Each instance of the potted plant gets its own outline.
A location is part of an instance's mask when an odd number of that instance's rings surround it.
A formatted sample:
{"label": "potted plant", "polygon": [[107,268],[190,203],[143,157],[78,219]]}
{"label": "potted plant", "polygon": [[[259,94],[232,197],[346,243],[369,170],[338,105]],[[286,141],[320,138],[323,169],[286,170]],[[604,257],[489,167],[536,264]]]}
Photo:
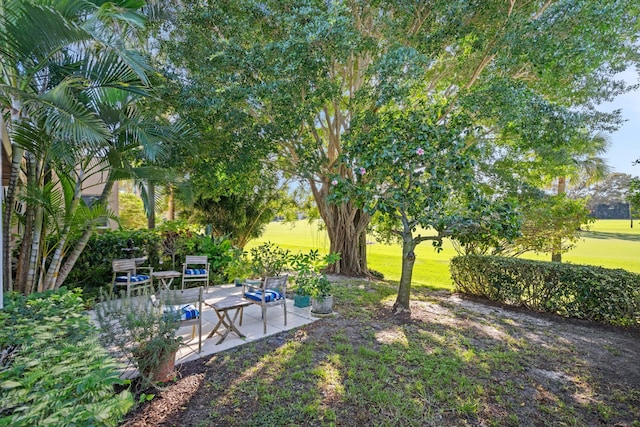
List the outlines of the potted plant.
{"label": "potted plant", "polygon": [[325,315],[333,313],[333,297],[331,294],[331,284],[324,274],[321,274],[317,279],[311,295],[311,300],[312,304],[311,313],[318,315]]}
{"label": "potted plant", "polygon": [[321,272],[326,266],[339,260],[341,255],[334,253],[329,254],[321,258],[317,250],[313,250],[306,254],[301,253],[293,257],[293,267],[297,274],[295,279],[296,285],[296,294],[294,298],[294,306],[302,307],[309,306],[309,298],[312,306],[312,313],[321,315],[333,313],[333,297],[331,294],[331,284],[326,275]]}
{"label": "potted plant", "polygon": [[282,272],[288,265],[291,258],[289,250],[285,250],[269,242],[267,242],[257,247],[251,248],[251,267],[255,276],[263,278],[268,277],[276,277],[280,276]]}
{"label": "potted plant", "polygon": [[100,337],[105,347],[120,357],[126,358],[131,365],[137,368],[142,380],[141,384],[143,388],[158,382],[162,382],[172,379],[174,375],[175,356],[183,338],[175,335],[180,322],[180,313],[168,312],[164,311],[161,307],[171,307],[171,301],[153,301],[150,295],[145,293],[135,297],[129,297],[121,292],[121,298],[117,299],[103,296],[101,303],[97,304],[95,310],[97,319],[100,329]]}
{"label": "potted plant", "polygon": [[243,251],[239,250],[235,255],[233,259],[229,264],[226,269],[227,274],[229,279],[233,280],[236,286],[242,286],[242,284],[252,273],[252,267],[251,263],[247,260]]}
{"label": "potted plant", "polygon": [[302,308],[307,307],[311,305],[311,291],[314,286],[313,282],[315,273],[308,271],[298,271],[295,281],[296,286],[294,298],[294,306]]}

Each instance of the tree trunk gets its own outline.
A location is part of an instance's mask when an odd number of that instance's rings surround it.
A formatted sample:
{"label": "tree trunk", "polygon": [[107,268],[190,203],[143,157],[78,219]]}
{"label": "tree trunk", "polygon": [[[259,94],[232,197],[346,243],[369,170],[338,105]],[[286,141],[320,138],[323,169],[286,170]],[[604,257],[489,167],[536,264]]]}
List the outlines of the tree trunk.
{"label": "tree trunk", "polygon": [[416,244],[409,229],[403,232],[403,246],[402,269],[397,298],[393,307],[394,313],[410,312],[410,295],[413,269],[415,262],[415,250]]}
{"label": "tree trunk", "polygon": [[350,203],[340,205],[328,205],[328,211],[321,215],[325,221],[330,241],[330,252],[341,253],[340,260],[333,265],[329,267],[328,272],[334,274],[342,274],[352,276],[365,276],[369,274],[367,266],[366,249],[366,227],[369,222],[369,216]]}
{"label": "tree trunk", "polygon": [[167,221],[171,221],[175,220],[175,210],[174,187],[171,185],[168,186],[167,205]]}
{"label": "tree trunk", "polygon": [[[35,229],[36,207],[30,202],[25,205],[24,220],[24,231],[19,245],[18,256],[14,285],[14,290],[25,295],[29,294],[32,287],[29,281],[29,273],[31,256],[32,244],[35,233]],[[25,155],[26,165],[26,169],[27,187],[34,187],[36,178],[35,165],[33,161],[33,156]]]}
{"label": "tree trunk", "polygon": [[[11,145],[12,153],[12,159],[10,177],[5,200],[4,199],[3,225],[3,283],[4,289],[11,291],[13,290],[11,253],[12,255],[11,224],[18,185],[20,170],[23,158],[24,150],[11,143],[8,124],[1,119],[3,138],[8,138]],[[12,97],[11,104],[11,123],[17,123],[21,120],[22,106],[19,100]]]}
{"label": "tree trunk", "polygon": [[4,268],[3,275],[3,281],[5,289],[9,291],[13,290],[12,263],[11,226],[12,218],[14,211],[20,171],[24,150],[13,145],[12,161],[10,178],[4,203],[3,222],[3,264]]}
{"label": "tree trunk", "polygon": [[29,252],[32,247],[32,242],[35,214],[34,210],[30,207],[27,207],[25,214],[24,232],[18,250],[19,255],[17,265],[13,289],[17,292],[27,295],[29,292],[27,288],[27,280],[30,256]]}
{"label": "tree trunk", "polygon": [[38,292],[44,290],[41,281],[37,280],[39,268],[44,262],[41,255],[42,253],[42,243],[41,239],[44,234],[43,228],[44,226],[44,210],[42,206],[35,206],[35,220],[33,230],[33,239],[32,237],[28,274],[26,283],[27,289],[26,288],[27,293],[32,293],[36,287],[36,282],[38,282],[37,288]]}
{"label": "tree trunk", "polygon": [[[94,230],[93,226],[87,226],[81,236],[75,244],[71,253],[66,258],[59,271],[56,279],[55,288],[60,288],[73,268],[79,257],[86,246]],[[97,203],[106,204],[114,183],[113,178],[109,174],[101,195]]]}
{"label": "tree trunk", "polygon": [[155,185],[152,181],[147,181],[147,185],[148,207],[148,212],[147,216],[148,224],[148,229],[155,229]]}
{"label": "tree trunk", "polygon": [[[62,265],[62,260],[67,247],[69,236],[71,229],[72,219],[78,207],[81,194],[81,181],[79,178],[67,215],[67,219],[64,226],[49,265],[44,280],[44,290],[51,290],[59,288],[63,281],[58,282],[58,279]],[[82,248],[83,250],[86,245],[86,241],[82,247]],[[93,231],[93,227],[89,227],[89,230]],[[74,247],[78,247],[77,243]],[[68,273],[67,271],[65,278]],[[90,238],[91,233],[89,233]]]}
{"label": "tree trunk", "polygon": [[328,268],[327,272],[331,274],[341,274],[353,276],[369,276],[366,253],[366,230],[371,217],[351,203],[346,203],[339,205],[326,202],[329,189],[328,179],[318,188],[317,182],[313,180],[309,181],[319,212],[325,224],[330,241],[330,252],[340,253],[340,260]]}
{"label": "tree trunk", "polygon": [[[553,245],[552,258],[552,262],[562,262],[562,253],[561,255],[562,240],[557,238]],[[566,177],[561,175],[558,179],[558,186],[557,193],[558,195],[565,194],[566,190]]]}

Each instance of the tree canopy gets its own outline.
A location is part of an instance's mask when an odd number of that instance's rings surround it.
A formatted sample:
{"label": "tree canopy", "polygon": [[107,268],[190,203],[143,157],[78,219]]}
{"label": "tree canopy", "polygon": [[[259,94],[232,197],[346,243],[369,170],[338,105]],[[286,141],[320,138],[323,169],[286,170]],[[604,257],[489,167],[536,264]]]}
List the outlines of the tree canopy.
{"label": "tree canopy", "polygon": [[596,104],[628,89],[615,75],[637,59],[638,5],[633,1],[594,2],[577,0],[519,2],[430,0],[417,4],[411,1],[244,1],[193,3],[178,11],[173,25],[168,27],[166,41],[169,62],[185,84],[184,105],[201,107],[210,127],[227,132],[218,141],[226,152],[279,155],[282,169],[308,182],[331,240],[331,251],[343,254],[333,271],[357,274],[366,272],[365,233],[371,216],[352,200],[339,204],[327,203],[333,177],[360,183],[356,165],[345,162],[345,136],[352,132],[355,116],[383,114],[384,106],[421,94],[430,107],[439,109],[435,124],[443,125],[462,109],[470,121],[467,144],[478,146],[484,160],[478,159],[477,170],[485,163],[499,165],[515,186],[517,181],[543,181],[543,176],[561,176],[584,136],[617,128],[619,115],[597,112]]}

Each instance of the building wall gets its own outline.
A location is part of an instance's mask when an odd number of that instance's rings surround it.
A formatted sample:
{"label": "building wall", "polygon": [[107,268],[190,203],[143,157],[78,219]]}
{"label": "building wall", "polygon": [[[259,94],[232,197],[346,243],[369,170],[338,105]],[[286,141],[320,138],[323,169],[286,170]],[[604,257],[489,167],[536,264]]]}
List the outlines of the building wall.
{"label": "building wall", "polygon": [[[85,200],[99,197],[105,187],[104,183],[109,175],[106,171],[99,174],[95,174],[85,179],[82,188],[82,195]],[[119,214],[119,204],[118,197],[119,189],[118,182],[115,182],[108,200],[108,208],[117,215]],[[109,228],[117,228],[117,224],[114,220],[109,220]]]}

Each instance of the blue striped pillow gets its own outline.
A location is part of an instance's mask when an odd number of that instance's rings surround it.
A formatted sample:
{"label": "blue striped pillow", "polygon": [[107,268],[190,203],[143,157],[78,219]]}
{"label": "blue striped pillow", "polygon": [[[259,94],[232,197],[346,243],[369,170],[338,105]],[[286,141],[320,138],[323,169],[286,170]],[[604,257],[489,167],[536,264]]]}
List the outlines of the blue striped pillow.
{"label": "blue striped pillow", "polygon": [[195,306],[191,304],[184,306],[181,309],[182,313],[181,316],[181,320],[188,320],[195,319],[199,317],[199,312]]}
{"label": "blue striped pillow", "polygon": [[171,316],[171,318],[182,320],[180,321],[186,320],[197,319],[199,316],[199,311],[193,304],[189,304],[184,306],[179,305],[175,306],[171,306],[165,307],[164,312],[165,316]]}
{"label": "blue striped pillow", "polygon": [[[269,289],[265,290],[265,302],[269,302],[278,300],[283,299],[283,295],[276,291]],[[246,292],[244,296],[247,298],[260,302],[262,302],[262,291],[253,291],[251,292]]]}
{"label": "blue striped pillow", "polygon": [[185,272],[186,275],[203,275],[207,273],[206,269],[186,269]]}
{"label": "blue striped pillow", "polygon": [[[130,279],[130,282],[134,283],[135,282],[139,282],[146,281],[150,280],[148,275],[132,275]],[[116,282],[127,282],[127,276],[119,276],[117,277],[116,278]]]}

